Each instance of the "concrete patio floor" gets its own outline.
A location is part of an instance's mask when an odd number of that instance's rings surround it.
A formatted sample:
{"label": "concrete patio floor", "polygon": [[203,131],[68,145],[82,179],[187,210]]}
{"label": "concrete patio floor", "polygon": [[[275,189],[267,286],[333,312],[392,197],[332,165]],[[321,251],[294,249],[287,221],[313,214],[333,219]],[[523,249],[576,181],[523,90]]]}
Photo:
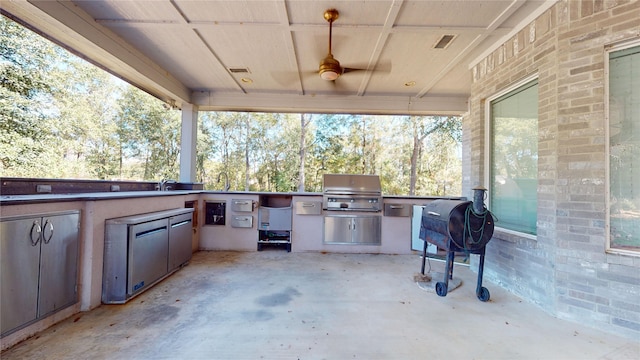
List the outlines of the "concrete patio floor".
{"label": "concrete patio floor", "polygon": [[[443,298],[421,288],[412,279],[420,268],[420,258],[415,255],[389,255],[294,253],[274,249],[261,252],[197,252],[189,265],[125,305],[104,305],[92,311],[75,315],[2,353],[2,360],[16,359],[640,359],[640,346],[638,342],[554,318],[533,305],[488,282],[484,284],[491,292],[490,302],[480,302],[475,295],[476,274],[463,266],[454,267],[454,277],[462,279],[462,285]],[[431,261],[432,271],[443,271],[444,263]]]}

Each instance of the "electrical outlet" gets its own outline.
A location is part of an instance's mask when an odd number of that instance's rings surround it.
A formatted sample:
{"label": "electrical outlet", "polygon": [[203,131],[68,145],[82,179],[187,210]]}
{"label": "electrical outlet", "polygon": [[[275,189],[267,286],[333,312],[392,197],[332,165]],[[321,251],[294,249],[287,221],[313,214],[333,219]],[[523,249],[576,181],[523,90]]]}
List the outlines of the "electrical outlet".
{"label": "electrical outlet", "polygon": [[50,193],[52,192],[52,188],[51,185],[36,185],[36,192],[39,193]]}

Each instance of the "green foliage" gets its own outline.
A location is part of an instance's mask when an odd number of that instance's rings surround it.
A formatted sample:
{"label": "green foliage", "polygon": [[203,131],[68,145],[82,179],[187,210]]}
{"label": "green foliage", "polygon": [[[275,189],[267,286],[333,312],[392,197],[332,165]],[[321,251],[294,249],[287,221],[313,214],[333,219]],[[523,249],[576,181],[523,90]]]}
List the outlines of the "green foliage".
{"label": "green foliage", "polygon": [[107,179],[121,178],[139,180],[157,180],[161,178],[177,178],[179,170],[178,162],[180,121],[178,111],[167,109],[160,101],[141,91],[125,84],[98,68],[91,65],[4,17],[0,17],[0,49],[2,56],[0,67],[2,87],[0,91],[0,147],[2,176]]}
{"label": "green foliage", "polygon": [[42,166],[39,162],[39,156],[47,151],[45,144],[49,134],[38,129],[38,125],[47,119],[47,107],[40,106],[39,97],[44,97],[49,88],[47,78],[49,66],[49,60],[54,51],[50,45],[34,34],[4,17],[0,17],[0,72],[0,123],[0,155],[2,173],[8,170],[24,175],[31,174],[41,174]]}
{"label": "green foliage", "polygon": [[[305,166],[305,191],[322,192],[322,175],[326,173],[380,174],[384,194],[409,194],[410,182],[411,157],[414,147],[414,138],[411,128],[416,123],[421,130],[419,143],[422,153],[416,169],[418,177],[415,195],[459,195],[461,191],[460,119],[448,117],[412,117],[341,115],[312,115],[307,130]],[[228,186],[232,190],[273,191],[297,191],[300,164],[299,160],[301,125],[298,114],[285,114],[202,112],[200,117],[201,127],[206,129],[211,138],[198,140],[210,144],[218,144],[216,149],[207,160],[206,172],[213,175],[204,181],[206,189],[224,189]],[[248,157],[248,168],[245,162]]]}
{"label": "green foliage", "polygon": [[121,178],[152,180],[165,179],[177,179],[179,174],[180,122],[180,112],[168,108],[163,103],[152,98],[147,94],[133,87],[128,87],[119,102],[119,109],[116,119],[117,128],[116,132],[123,159],[119,174]]}

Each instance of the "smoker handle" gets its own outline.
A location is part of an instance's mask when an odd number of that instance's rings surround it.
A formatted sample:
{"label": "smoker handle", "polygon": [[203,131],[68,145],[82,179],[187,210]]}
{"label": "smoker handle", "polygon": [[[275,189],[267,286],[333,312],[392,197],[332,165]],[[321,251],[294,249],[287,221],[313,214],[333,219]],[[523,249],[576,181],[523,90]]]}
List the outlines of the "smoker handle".
{"label": "smoker handle", "polygon": [[437,216],[441,216],[441,214],[434,212],[430,211],[426,212],[430,215]]}

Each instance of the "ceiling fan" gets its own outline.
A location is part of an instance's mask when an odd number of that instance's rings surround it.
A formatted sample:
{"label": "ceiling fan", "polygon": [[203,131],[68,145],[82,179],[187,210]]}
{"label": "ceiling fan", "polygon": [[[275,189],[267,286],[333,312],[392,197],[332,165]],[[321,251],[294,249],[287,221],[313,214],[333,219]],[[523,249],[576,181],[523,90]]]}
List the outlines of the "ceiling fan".
{"label": "ceiling fan", "polygon": [[329,22],[329,41],[328,54],[320,63],[318,73],[323,80],[334,81],[343,74],[354,71],[360,71],[365,69],[360,69],[341,67],[339,61],[335,59],[332,53],[332,23],[337,20],[339,16],[338,10],[334,9],[329,9],[324,12],[324,19]]}

